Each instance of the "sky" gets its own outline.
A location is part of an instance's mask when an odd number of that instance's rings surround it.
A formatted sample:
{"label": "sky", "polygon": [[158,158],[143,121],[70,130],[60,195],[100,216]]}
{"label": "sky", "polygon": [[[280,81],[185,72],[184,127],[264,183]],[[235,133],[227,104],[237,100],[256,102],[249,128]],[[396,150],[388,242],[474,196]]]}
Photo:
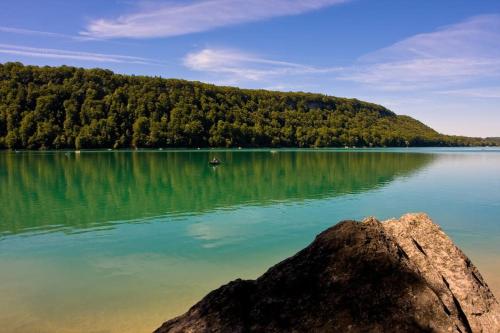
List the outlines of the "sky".
{"label": "sky", "polygon": [[188,79],[223,85],[284,91],[303,91],[364,100],[380,104],[399,114],[410,115],[442,133],[475,136],[500,136],[500,0],[175,0],[43,0],[1,0],[0,5],[0,62],[19,61],[26,64],[58,66],[62,64],[88,68],[106,68],[118,73]]}

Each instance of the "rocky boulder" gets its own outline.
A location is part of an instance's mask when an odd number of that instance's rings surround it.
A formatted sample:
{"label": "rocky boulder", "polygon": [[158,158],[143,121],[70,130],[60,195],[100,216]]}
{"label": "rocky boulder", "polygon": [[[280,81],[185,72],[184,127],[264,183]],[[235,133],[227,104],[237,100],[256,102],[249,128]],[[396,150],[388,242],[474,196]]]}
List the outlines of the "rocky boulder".
{"label": "rocky boulder", "polygon": [[500,332],[500,314],[499,305],[478,270],[445,233],[424,214],[408,214],[397,220],[390,220],[382,223],[373,218],[366,219],[362,222],[343,221],[319,234],[310,245],[293,256],[277,264],[256,280],[235,280],[211,292],[185,314],[168,321],[155,331],[156,333],[175,332],[459,332]]}

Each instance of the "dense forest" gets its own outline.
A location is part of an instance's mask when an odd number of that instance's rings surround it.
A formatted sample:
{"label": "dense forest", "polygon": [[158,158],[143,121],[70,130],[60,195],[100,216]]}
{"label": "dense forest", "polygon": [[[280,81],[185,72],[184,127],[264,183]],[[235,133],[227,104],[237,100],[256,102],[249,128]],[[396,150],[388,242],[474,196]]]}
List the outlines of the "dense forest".
{"label": "dense forest", "polygon": [[500,137],[488,137],[484,140],[486,141],[495,143],[498,146],[500,146]]}
{"label": "dense forest", "polygon": [[108,70],[67,67],[47,67],[25,66],[19,63],[0,64],[0,149],[51,149],[187,147],[306,147],[441,146],[494,145],[496,141],[482,139],[442,135],[411,117],[397,115],[381,106],[357,100],[307,93],[290,93],[240,89],[174,79],[119,75]]}

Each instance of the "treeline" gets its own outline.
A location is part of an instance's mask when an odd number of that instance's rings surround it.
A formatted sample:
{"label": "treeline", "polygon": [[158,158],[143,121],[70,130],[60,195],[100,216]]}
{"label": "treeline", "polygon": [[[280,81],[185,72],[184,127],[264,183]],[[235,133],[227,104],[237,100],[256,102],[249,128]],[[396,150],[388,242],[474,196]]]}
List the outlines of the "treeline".
{"label": "treeline", "polygon": [[352,99],[338,98],[318,94],[273,92],[262,90],[248,90],[173,79],[119,75],[108,70],[67,67],[47,67],[25,66],[19,63],[0,64],[0,149],[62,149],[152,147],[282,147],[405,146],[446,146],[491,145],[496,144],[483,139],[442,135],[410,117],[397,115],[381,106]]}
{"label": "treeline", "polygon": [[493,142],[494,143],[498,146],[500,146],[500,137],[487,137],[485,140],[489,142]]}

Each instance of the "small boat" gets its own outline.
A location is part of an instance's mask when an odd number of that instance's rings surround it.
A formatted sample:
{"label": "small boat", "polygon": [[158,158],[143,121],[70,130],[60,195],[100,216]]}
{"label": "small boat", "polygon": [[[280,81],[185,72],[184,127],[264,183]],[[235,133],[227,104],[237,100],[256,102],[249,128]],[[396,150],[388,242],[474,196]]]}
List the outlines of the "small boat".
{"label": "small boat", "polygon": [[216,165],[218,165],[222,162],[216,158],[213,158],[210,162],[209,160],[209,164],[213,166]]}

